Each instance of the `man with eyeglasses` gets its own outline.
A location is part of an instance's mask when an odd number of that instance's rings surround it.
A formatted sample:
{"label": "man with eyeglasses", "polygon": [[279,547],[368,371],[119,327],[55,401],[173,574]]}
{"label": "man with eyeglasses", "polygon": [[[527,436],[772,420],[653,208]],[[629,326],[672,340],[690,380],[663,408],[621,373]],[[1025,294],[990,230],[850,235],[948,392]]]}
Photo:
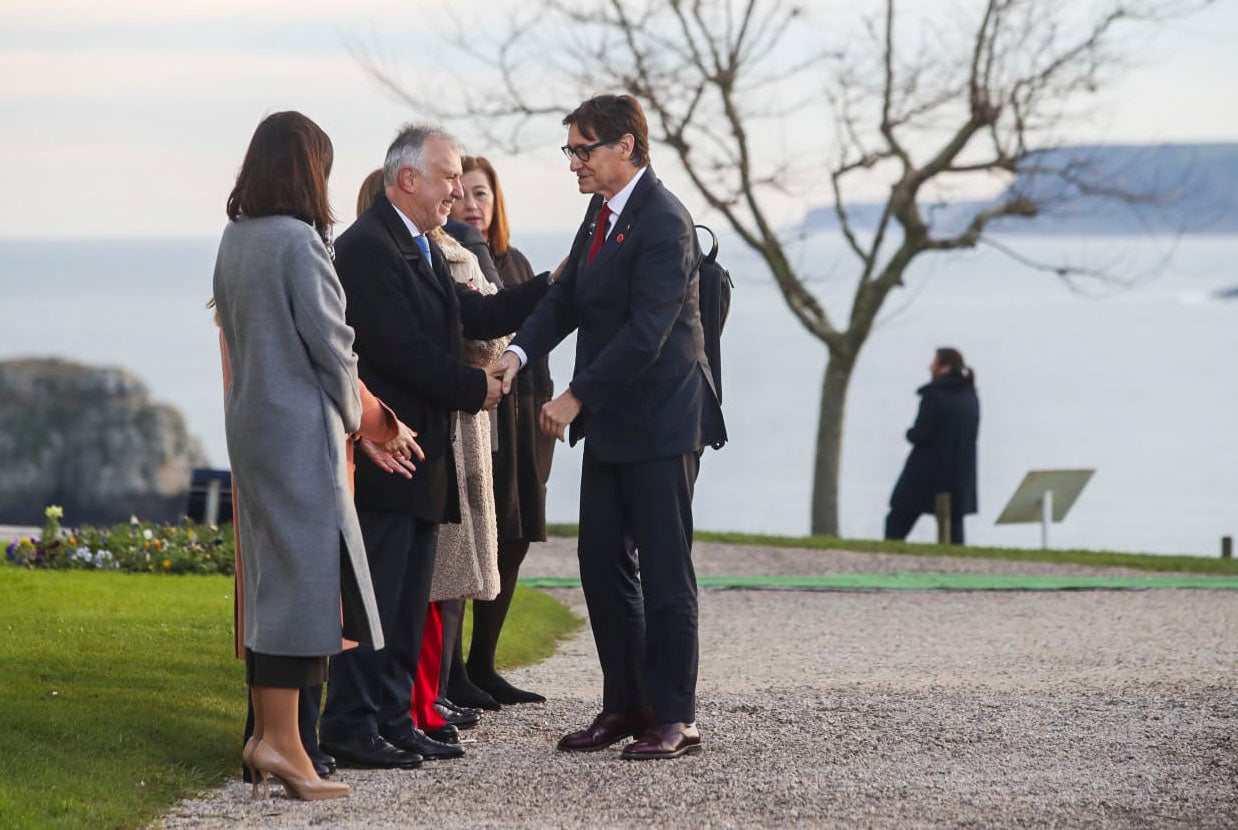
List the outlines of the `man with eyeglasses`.
{"label": "man with eyeglasses", "polygon": [[568,129],[567,154],[580,191],[594,196],[558,280],[523,325],[507,351],[491,369],[507,391],[520,367],[548,352],[573,330],[577,331],[576,365],[570,387],[542,408],[540,429],[562,441],[567,430],[572,444],[585,437],[578,553],[583,588],[603,673],[603,710],[587,728],[567,734],[557,744],[560,751],[595,751],[636,736],[621,752],[625,759],[673,758],[702,748],[694,714],[698,656],[696,580],[691,559],[693,490],[704,446],[721,447],[727,436],[705,353],[698,301],[699,248],[691,215],[650,169],[647,123],[639,103],[630,96],[601,95],[584,102],[563,120]]}

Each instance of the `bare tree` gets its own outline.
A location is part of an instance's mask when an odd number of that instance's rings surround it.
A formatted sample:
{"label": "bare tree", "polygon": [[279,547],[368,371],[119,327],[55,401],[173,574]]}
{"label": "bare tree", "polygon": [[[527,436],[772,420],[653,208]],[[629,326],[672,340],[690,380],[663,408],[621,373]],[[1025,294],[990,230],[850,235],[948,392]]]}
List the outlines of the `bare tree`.
{"label": "bare tree", "polygon": [[[988,236],[996,219],[1036,217],[1063,199],[1084,195],[1140,203],[1150,195],[1125,192],[1086,160],[1053,151],[1120,62],[1121,27],[1190,13],[1210,0],[1095,0],[978,0],[940,7],[935,17],[900,12],[892,0],[863,24],[862,37],[833,36],[805,5],[783,0],[537,0],[513,15],[501,36],[479,44],[477,29],[463,26],[445,41],[485,63],[489,80],[474,87],[453,81],[460,93],[451,104],[401,84],[392,66],[365,47],[354,51],[376,80],[421,112],[468,120],[494,145],[517,152],[584,97],[618,88],[639,98],[649,113],[653,140],[668,148],[700,196],[763,259],[794,317],[829,350],[821,388],[811,513],[813,534],[838,535],[839,478],[845,404],[856,361],[887,299],[916,258],[927,253],[972,248],[985,242],[1010,250]],[[790,253],[803,229],[778,227],[771,207],[788,197],[824,188],[833,194],[835,223],[853,259],[845,275],[854,285],[849,308],[824,301]],[[1006,186],[1002,196],[946,223],[934,221],[934,207],[959,179],[998,176]],[[868,217],[857,212],[853,183],[884,186],[884,202]],[[1089,275],[1070,266],[1022,259],[1023,264],[1066,276]],[[1046,189],[1046,178],[1063,185]]]}

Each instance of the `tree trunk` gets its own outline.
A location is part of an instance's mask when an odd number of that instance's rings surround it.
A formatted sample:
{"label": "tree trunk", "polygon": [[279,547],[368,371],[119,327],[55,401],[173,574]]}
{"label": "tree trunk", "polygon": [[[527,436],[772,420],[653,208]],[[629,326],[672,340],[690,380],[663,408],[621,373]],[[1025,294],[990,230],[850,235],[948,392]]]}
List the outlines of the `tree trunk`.
{"label": "tree trunk", "polygon": [[854,366],[854,357],[840,354],[831,349],[823,380],[816,445],[811,517],[811,534],[816,535],[839,536],[839,486],[844,414],[848,389]]}

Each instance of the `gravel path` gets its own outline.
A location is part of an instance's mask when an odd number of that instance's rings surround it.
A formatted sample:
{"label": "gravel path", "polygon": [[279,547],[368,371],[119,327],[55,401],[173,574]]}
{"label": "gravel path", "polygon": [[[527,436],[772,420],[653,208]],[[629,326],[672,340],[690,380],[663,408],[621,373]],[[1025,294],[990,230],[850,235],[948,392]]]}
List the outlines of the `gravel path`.
{"label": "gravel path", "polygon": [[[828,550],[817,550],[710,543],[697,543],[694,547],[694,563],[699,576],[792,575],[923,572],[936,573],[973,573],[1003,575],[1022,575],[1155,576],[1153,572],[1117,567],[1101,568],[1064,564],[950,557],[938,557]],[[578,577],[575,538],[556,538],[532,547],[522,571],[523,576]]]}
{"label": "gravel path", "polygon": [[[1238,827],[1238,591],[1155,591],[1107,592],[899,593],[701,592],[702,652],[699,719],[708,751],[673,762],[625,763],[613,752],[571,757],[552,751],[559,734],[588,721],[598,706],[600,677],[587,628],[544,664],[512,673],[513,681],[548,694],[546,705],[513,707],[486,717],[463,760],[428,764],[413,772],[342,771],[354,792],[346,801],[305,804],[280,798],[254,803],[239,781],[177,806],[160,824],[165,828],[312,827],[501,827],[786,826],[893,828],[944,827]],[[1121,569],[700,545],[699,574],[937,571],[1122,574]],[[574,576],[571,541],[559,540],[536,548],[525,568],[527,575]],[[555,593],[583,614],[580,592],[564,589]]]}

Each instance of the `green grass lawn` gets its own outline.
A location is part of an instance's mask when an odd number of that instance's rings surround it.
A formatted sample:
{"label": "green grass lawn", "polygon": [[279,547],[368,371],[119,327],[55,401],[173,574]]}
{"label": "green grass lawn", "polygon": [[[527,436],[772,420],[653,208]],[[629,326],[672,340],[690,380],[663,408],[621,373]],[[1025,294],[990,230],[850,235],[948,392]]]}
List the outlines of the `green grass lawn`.
{"label": "green grass lawn", "polygon": [[[697,531],[694,536],[697,541],[809,549],[826,549],[873,553],[886,553],[919,556],[943,556],[997,559],[1016,561],[1069,563],[1097,567],[1120,567],[1159,572],[1196,573],[1222,575],[1238,575],[1238,559],[1222,559],[1218,557],[1180,556],[1083,550],[1051,550],[973,547],[874,540],[856,540],[819,536],[798,537],[724,532]],[[548,525],[549,535],[575,537],[578,529],[576,525],[568,524]]]}
{"label": "green grass lawn", "polygon": [[[147,822],[182,796],[237,774],[245,701],[242,664],[232,657],[232,579],[213,576],[157,576],[71,571],[32,571],[0,566],[0,800],[0,828],[128,828]],[[508,667],[542,660],[553,652],[556,642],[582,624],[565,607],[544,593],[520,588],[500,646],[499,663]]]}

